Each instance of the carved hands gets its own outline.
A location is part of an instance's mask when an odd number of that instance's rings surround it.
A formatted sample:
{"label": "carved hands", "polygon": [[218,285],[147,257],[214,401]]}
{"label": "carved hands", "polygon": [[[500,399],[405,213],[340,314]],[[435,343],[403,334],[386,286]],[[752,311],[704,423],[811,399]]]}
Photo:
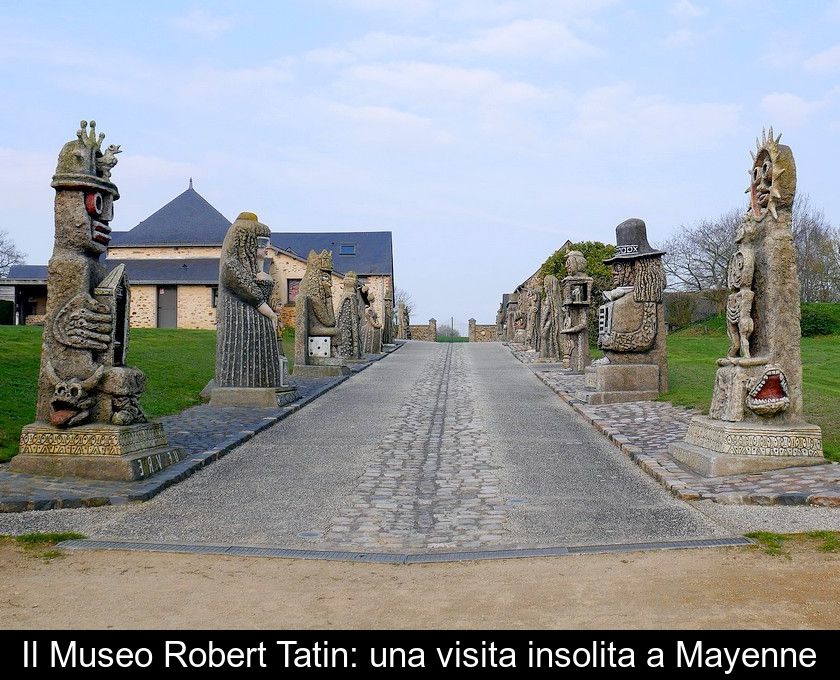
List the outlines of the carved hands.
{"label": "carved hands", "polygon": [[96,351],[106,351],[111,343],[111,335],[113,328],[113,315],[110,306],[95,299],[86,293],[80,293],[68,301],[56,317],[54,323],[54,332],[59,342],[72,348]]}

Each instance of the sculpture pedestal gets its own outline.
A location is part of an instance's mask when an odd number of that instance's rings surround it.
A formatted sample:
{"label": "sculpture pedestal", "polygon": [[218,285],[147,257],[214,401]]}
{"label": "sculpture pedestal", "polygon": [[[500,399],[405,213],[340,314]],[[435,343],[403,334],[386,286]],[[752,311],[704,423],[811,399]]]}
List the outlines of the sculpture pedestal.
{"label": "sculpture pedestal", "polygon": [[635,401],[649,401],[658,399],[660,378],[658,364],[607,364],[587,367],[584,372],[586,389],[576,394],[577,398],[590,404],[597,405]]}
{"label": "sculpture pedestal", "polygon": [[703,476],[712,477],[759,472],[790,467],[817,465],[827,463],[823,456],[821,431],[819,427],[811,424],[775,425],[752,422],[730,422],[711,419],[707,416],[695,416],[691,421],[684,441],[672,444],[669,453],[674,459]]}
{"label": "sculpture pedestal", "polygon": [[290,386],[276,388],[252,388],[230,387],[215,387],[210,390],[210,406],[231,407],[276,408],[291,403],[297,398],[296,389]]}
{"label": "sculpture pedestal", "polygon": [[305,363],[295,363],[292,374],[296,377],[310,378],[337,377],[343,375],[348,375],[352,372],[348,367],[343,359],[331,357],[324,357],[308,356]]}
{"label": "sculpture pedestal", "polygon": [[170,447],[160,423],[143,423],[125,426],[97,423],[62,429],[44,423],[36,422],[24,427],[21,435],[20,452],[9,464],[12,472],[61,477],[70,476],[105,480],[134,481],[146,478],[183,459],[184,455],[182,449]]}

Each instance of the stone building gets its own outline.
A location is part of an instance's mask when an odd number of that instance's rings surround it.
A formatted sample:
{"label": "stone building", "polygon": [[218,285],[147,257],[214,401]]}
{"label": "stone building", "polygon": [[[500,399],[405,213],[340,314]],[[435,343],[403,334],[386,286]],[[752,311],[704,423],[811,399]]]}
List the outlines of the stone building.
{"label": "stone building", "polygon": [[[103,263],[110,269],[125,263],[132,292],[131,323],[134,327],[215,329],[219,263],[222,243],[231,222],[196,191],[190,182],[188,189],[127,232],[114,231]],[[278,284],[272,302],[283,326],[294,327],[294,302],[298,286],[306,270],[306,257],[310,250],[333,252],[335,289],[339,291],[344,274],[352,270],[374,292],[379,318],[384,318],[385,285],[388,280],[393,291],[392,233],[387,231],[372,232],[273,232],[268,252],[272,276]],[[0,280],[0,299],[14,300],[16,324],[38,323],[46,312],[46,265],[18,265],[11,268],[8,278]],[[333,299],[338,304],[340,295]]]}

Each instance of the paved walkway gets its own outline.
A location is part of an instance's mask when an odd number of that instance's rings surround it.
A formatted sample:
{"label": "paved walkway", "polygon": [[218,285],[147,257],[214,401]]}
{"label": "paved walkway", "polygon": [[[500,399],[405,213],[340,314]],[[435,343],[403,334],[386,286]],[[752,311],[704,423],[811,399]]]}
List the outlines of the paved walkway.
{"label": "paved walkway", "polygon": [[564,546],[712,538],[733,534],[695,509],[668,494],[589,425],[500,344],[438,344],[413,342],[249,440],[224,458],[143,504],[0,515],[0,533],[41,530],[78,530],[92,538],[166,542],[395,551]]}

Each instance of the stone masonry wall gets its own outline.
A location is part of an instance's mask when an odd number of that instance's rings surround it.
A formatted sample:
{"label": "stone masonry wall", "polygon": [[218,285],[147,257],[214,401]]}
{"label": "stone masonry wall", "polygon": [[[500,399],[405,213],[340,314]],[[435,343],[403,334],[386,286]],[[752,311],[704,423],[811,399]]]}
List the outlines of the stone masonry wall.
{"label": "stone masonry wall", "polygon": [[410,325],[411,337],[412,340],[426,341],[435,342],[437,333],[436,319],[430,319],[428,325]]}
{"label": "stone masonry wall", "polygon": [[151,328],[156,327],[156,308],[157,304],[156,291],[156,286],[146,285],[131,285],[131,292],[130,326],[137,328]]}
{"label": "stone masonry wall", "polygon": [[469,322],[469,334],[468,336],[469,342],[498,342],[496,324],[481,325],[477,325],[474,319],[470,319]]}
{"label": "stone masonry wall", "polygon": [[178,328],[203,329],[216,329],[216,309],[212,307],[212,287],[207,285],[179,285],[178,290]]}
{"label": "stone masonry wall", "polygon": [[155,259],[176,259],[199,258],[220,258],[221,246],[193,246],[171,247],[109,247],[107,254],[108,259],[142,259],[146,258]]}

